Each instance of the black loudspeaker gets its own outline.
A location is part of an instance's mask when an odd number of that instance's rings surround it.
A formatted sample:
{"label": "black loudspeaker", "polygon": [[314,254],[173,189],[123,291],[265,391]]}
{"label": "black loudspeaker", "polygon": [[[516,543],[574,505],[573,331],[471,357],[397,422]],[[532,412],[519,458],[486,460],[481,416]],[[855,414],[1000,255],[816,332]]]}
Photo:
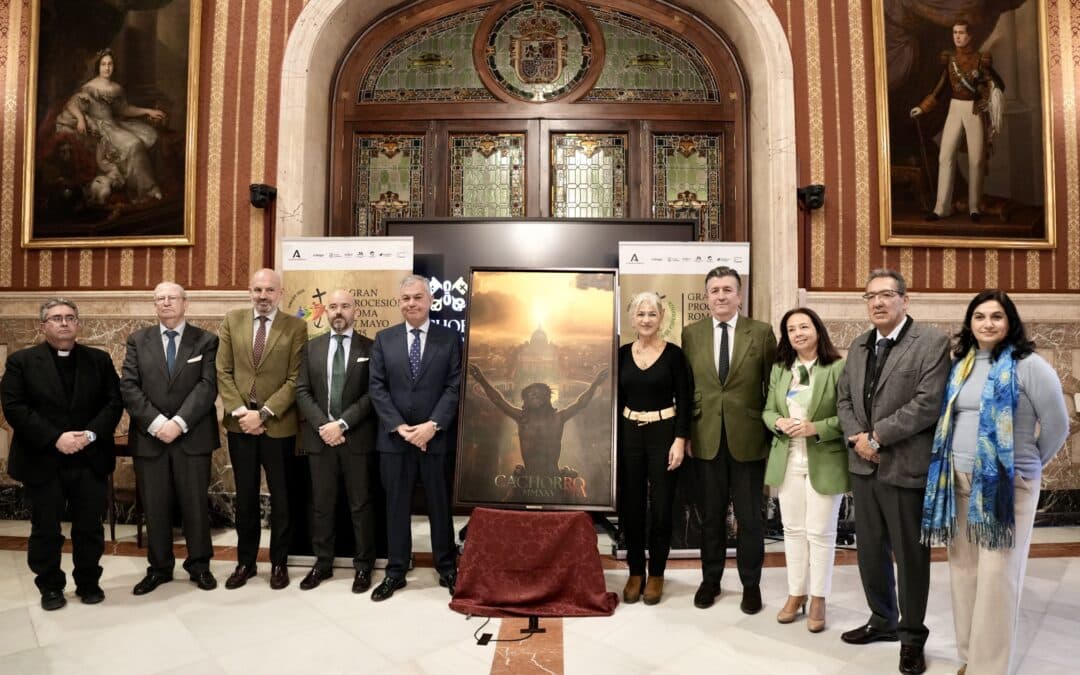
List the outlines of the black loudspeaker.
{"label": "black loudspeaker", "polygon": [[797,188],[797,198],[801,209],[808,211],[820,208],[824,205],[825,197],[825,185],[816,184],[803,187]]}
{"label": "black loudspeaker", "polygon": [[250,184],[250,202],[252,206],[262,209],[266,208],[276,197],[276,188],[266,184]]}

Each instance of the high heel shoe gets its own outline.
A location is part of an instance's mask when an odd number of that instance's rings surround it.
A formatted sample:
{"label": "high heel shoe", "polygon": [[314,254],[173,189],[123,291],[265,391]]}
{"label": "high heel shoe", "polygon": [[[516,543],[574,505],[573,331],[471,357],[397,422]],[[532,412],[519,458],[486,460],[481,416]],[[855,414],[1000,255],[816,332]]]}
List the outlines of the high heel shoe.
{"label": "high heel shoe", "polygon": [[646,584],[646,580],[644,575],[631,575],[627,581],[623,591],[623,597],[625,603],[632,604],[638,602]]}
{"label": "high heel shoe", "polygon": [[826,607],[825,598],[815,596],[811,596],[810,608],[807,620],[807,628],[810,633],[819,633],[825,630],[826,624]]}
{"label": "high heel shoe", "polygon": [[777,615],[777,621],[782,624],[793,623],[798,613],[805,613],[806,609],[807,596],[794,596],[790,594],[784,606]]}

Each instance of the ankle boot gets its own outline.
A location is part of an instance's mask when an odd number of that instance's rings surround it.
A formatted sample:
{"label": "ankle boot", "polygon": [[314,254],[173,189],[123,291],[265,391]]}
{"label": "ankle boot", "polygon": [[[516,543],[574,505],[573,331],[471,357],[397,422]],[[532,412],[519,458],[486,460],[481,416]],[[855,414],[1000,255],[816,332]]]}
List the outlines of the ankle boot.
{"label": "ankle boot", "polygon": [[626,603],[631,604],[638,602],[646,583],[645,575],[631,575],[628,579],[623,591],[623,598]]}
{"label": "ankle boot", "polygon": [[805,613],[807,596],[797,596],[789,595],[787,600],[784,606],[777,615],[777,621],[782,624],[793,623],[798,613]]}
{"label": "ankle boot", "polygon": [[662,596],[664,580],[663,576],[649,576],[645,587],[643,600],[646,605],[653,605],[658,604]]}

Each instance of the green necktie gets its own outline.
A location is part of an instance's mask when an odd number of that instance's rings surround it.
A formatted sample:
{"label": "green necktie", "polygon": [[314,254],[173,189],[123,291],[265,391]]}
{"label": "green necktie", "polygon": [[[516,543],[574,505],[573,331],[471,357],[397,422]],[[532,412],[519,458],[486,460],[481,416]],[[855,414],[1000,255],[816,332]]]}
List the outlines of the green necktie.
{"label": "green necktie", "polygon": [[345,353],[344,343],[345,335],[335,335],[334,337],[338,342],[333,358],[331,376],[330,391],[329,412],[332,418],[336,419],[340,418],[341,412],[341,404],[344,386],[345,374],[346,369],[345,362]]}

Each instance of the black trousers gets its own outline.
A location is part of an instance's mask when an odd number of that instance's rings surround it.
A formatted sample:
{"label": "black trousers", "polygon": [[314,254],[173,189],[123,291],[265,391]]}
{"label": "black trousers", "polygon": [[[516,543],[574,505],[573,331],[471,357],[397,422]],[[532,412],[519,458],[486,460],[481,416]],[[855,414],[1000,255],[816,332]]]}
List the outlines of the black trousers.
{"label": "black trousers", "polygon": [[445,471],[446,455],[432,454],[412,448],[402,453],[379,453],[381,477],[387,500],[387,521],[388,561],[386,572],[387,577],[405,578],[412,552],[410,505],[412,493],[418,477],[423,484],[429,510],[429,523],[434,565],[440,576],[456,570],[456,548],[453,543],[453,531],[449,490]]}
{"label": "black trousers", "polygon": [[726,519],[729,501],[733,506],[737,527],[736,561],[741,583],[745,587],[759,585],[764,558],[764,519],[763,515],[765,459],[746,462],[736,461],[732,456],[726,442],[722,442],[718,455],[712,460],[695,459],[693,463],[700,479],[702,515],[702,548],[701,552],[703,580],[719,585],[724,571],[727,546],[727,530]]}
{"label": "black trousers", "polygon": [[[904,488],[880,482],[874,475],[851,474],[854,501],[857,554],[860,576],[868,605],[872,613],[870,625],[880,630],[897,630],[902,644],[922,646],[927,640],[928,630],[924,623],[930,583],[930,549],[919,542],[924,493],[923,488]],[[897,574],[893,570],[894,558]]]}
{"label": "black trousers", "polygon": [[[673,504],[679,471],[667,471],[668,454],[675,437],[675,422],[670,419],[643,425],[621,418],[619,442],[622,483],[620,497],[620,523],[625,536],[630,575],[644,575],[646,571],[646,538],[649,550],[648,576],[663,576],[671,546]],[[646,517],[648,517],[648,533],[646,537]]]}
{"label": "black trousers", "polygon": [[355,547],[353,563],[356,570],[371,571],[376,557],[374,541],[374,506],[370,484],[369,463],[373,460],[371,455],[350,452],[345,446],[328,446],[323,444],[318,452],[308,456],[312,487],[313,514],[311,527],[313,551],[317,559],[316,567],[325,571],[332,568],[335,549],[335,520],[339,478],[343,478],[353,528]]}
{"label": "black trousers", "polygon": [[188,556],[182,567],[192,575],[209,569],[209,561],[213,556],[209,519],[208,491],[211,461],[211,454],[190,454],[179,448],[170,446],[156,457],[135,456],[134,466],[147,526],[149,571],[171,577],[175,565],[172,531],[172,504],[174,497],[180,508]]}
{"label": "black trousers", "polygon": [[228,443],[236,489],[236,526],[238,538],[238,564],[252,566],[256,564],[261,534],[260,505],[260,466],[265,472],[270,498],[270,523],[271,527],[270,558],[272,565],[286,565],[290,538],[290,516],[285,469],[286,459],[294,453],[295,437],[273,438],[267,436],[228,432]]}
{"label": "black trousers", "polygon": [[65,505],[70,506],[73,565],[73,577],[77,588],[91,588],[97,585],[102,573],[100,561],[104,548],[104,531],[102,523],[106,505],[106,479],[85,466],[62,466],[55,477],[45,483],[25,484],[25,493],[31,508],[31,528],[27,557],[29,567],[36,574],[35,583],[41,592],[63,590],[67,582],[60,565],[64,538],[61,531],[61,521],[65,512]]}

